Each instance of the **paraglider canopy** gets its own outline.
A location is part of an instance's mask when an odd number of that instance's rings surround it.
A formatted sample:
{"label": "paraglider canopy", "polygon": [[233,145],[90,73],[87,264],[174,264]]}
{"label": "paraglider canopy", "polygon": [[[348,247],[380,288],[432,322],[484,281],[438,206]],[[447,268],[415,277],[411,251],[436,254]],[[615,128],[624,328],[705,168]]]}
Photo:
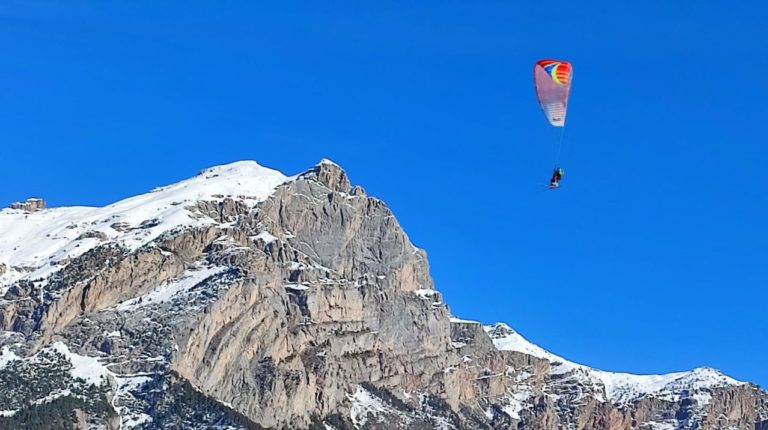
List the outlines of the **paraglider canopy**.
{"label": "paraglider canopy", "polygon": [[571,83],[572,67],[570,63],[566,61],[548,59],[538,61],[534,67],[534,81],[538,100],[541,107],[550,124],[556,127],[564,127],[567,110],[567,101]]}

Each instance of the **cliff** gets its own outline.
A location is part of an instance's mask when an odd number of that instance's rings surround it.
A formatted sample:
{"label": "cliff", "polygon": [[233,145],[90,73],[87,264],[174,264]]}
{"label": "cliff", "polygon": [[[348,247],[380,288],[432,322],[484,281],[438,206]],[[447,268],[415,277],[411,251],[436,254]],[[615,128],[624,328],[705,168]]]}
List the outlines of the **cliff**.
{"label": "cliff", "polygon": [[293,178],[247,161],[207,169],[194,178],[101,208],[55,208],[30,212],[12,208],[0,212],[0,377],[0,428],[31,428],[38,418],[55,411],[64,428],[132,428],[519,429],[768,429],[768,395],[757,386],[734,380],[708,367],[670,375],[630,375],[605,372],[569,362],[535,346],[503,323],[490,326],[454,318],[433,284],[425,251],[414,247],[386,204],[351,185],[345,171],[328,160]]}

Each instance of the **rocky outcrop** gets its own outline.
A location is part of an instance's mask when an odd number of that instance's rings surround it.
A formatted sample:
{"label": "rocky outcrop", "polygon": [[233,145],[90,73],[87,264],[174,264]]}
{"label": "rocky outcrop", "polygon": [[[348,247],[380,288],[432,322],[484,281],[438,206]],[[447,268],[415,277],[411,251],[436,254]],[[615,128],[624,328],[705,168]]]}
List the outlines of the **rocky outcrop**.
{"label": "rocky outcrop", "polygon": [[[413,248],[387,207],[378,200],[350,195],[351,188],[342,169],[325,162],[297,180],[282,187],[252,215],[241,220],[240,228],[255,238],[267,236],[275,239],[256,239],[252,246],[259,251],[241,267],[252,276],[230,287],[197,324],[173,368],[205,392],[230,404],[246,416],[260,416],[259,424],[269,427],[300,423],[308,426],[313,415],[328,416],[348,404],[347,396],[359,383],[373,381],[389,387],[415,391],[430,384],[436,369],[447,364],[446,352],[451,349],[447,309],[432,288],[423,251]],[[417,289],[431,292],[428,301],[415,295]]]}
{"label": "rocky outcrop", "polygon": [[35,198],[30,198],[23,202],[16,202],[9,205],[10,209],[22,210],[28,212],[35,212],[46,208],[46,204],[43,199]]}
{"label": "rocky outcrop", "polygon": [[[764,427],[768,411],[768,395],[753,385],[741,384],[629,397],[613,402],[605,386],[586,369],[566,366],[531,348],[505,349],[497,344],[515,333],[502,325],[491,330],[475,322],[452,319],[440,293],[434,289],[425,252],[413,246],[389,208],[359,187],[352,187],[345,172],[336,164],[326,161],[276,187],[269,196],[253,205],[252,200],[224,196],[182,203],[189,225],[176,225],[134,250],[115,243],[104,232],[76,236],[76,240],[96,239],[92,249],[72,258],[45,280],[20,280],[8,286],[0,304],[0,326],[10,334],[0,338],[3,354],[31,357],[45,353],[53,342],[62,342],[77,353],[76,362],[95,355],[108,378],[110,403],[126,428],[211,428],[213,424],[230,428],[501,429],[748,429]],[[81,427],[94,428],[110,426],[115,417],[93,407],[73,413]],[[114,222],[111,218],[101,222],[120,234],[153,229],[163,221],[153,218],[141,223]],[[17,407],[0,402],[0,411]],[[212,169],[205,174],[214,179],[219,174]]]}

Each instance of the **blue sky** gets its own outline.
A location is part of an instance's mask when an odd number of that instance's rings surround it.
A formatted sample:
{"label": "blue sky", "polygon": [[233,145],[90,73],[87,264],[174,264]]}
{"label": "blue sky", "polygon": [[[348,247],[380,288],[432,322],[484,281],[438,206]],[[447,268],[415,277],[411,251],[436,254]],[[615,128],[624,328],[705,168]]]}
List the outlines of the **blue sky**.
{"label": "blue sky", "polygon": [[[676,371],[704,365],[716,367],[735,377],[768,386],[767,354],[768,242],[764,169],[768,162],[765,133],[768,57],[768,6],[759,1],[648,2],[458,2],[244,2],[68,2],[8,1],[0,5],[0,136],[0,203],[41,195],[53,205],[101,205],[194,175],[201,168],[247,158],[293,175],[327,156],[341,164],[353,180],[391,206],[415,243],[428,251],[435,281],[456,315],[488,322],[503,320],[552,352],[601,368],[642,373]],[[542,191],[552,167],[552,134],[536,104],[532,87],[531,64],[545,57],[569,59],[575,67],[565,142],[563,190]]]}

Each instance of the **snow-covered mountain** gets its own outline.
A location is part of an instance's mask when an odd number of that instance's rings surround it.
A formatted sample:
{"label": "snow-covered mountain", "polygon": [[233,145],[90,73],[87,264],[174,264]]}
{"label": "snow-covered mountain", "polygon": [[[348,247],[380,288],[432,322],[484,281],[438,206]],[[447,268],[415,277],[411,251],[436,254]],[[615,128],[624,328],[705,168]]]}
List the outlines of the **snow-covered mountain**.
{"label": "snow-covered mountain", "polygon": [[306,172],[292,177],[247,161],[206,169],[196,177],[103,207],[44,208],[39,201],[0,212],[0,428],[274,428],[375,429],[382,428],[501,429],[768,429],[768,395],[757,387],[708,368],[665,375],[635,375],[601,371],[563,359],[531,343],[504,323],[490,326],[454,318],[431,281],[425,252],[413,246],[386,204],[350,184],[344,170],[326,159]]}
{"label": "snow-covered mountain", "polygon": [[242,161],[205,170],[193,178],[171,185],[157,188],[148,193],[123,200],[105,207],[66,207],[40,210],[32,213],[10,208],[0,211],[0,263],[10,268],[0,275],[0,286],[7,286],[17,280],[44,278],[59,269],[69,261],[106,242],[114,243],[132,251],[152,241],[162,234],[180,227],[199,227],[214,224],[213,220],[207,217],[198,217],[186,207],[198,201],[210,201],[219,202],[225,199],[235,199],[251,208],[270,196],[277,186],[290,179],[278,171],[266,168],[252,161]]}
{"label": "snow-covered mountain", "polygon": [[629,405],[643,398],[651,397],[673,402],[677,402],[684,398],[693,398],[698,406],[705,406],[711,399],[710,392],[716,389],[741,386],[747,384],[729,377],[712,368],[697,368],[691,371],[654,375],[642,375],[618,372],[603,371],[575,363],[553,354],[534,344],[503,322],[483,327],[498,350],[519,352],[543,359],[550,363],[549,375],[561,378],[569,377],[583,385],[597,387],[596,398],[619,405]]}

